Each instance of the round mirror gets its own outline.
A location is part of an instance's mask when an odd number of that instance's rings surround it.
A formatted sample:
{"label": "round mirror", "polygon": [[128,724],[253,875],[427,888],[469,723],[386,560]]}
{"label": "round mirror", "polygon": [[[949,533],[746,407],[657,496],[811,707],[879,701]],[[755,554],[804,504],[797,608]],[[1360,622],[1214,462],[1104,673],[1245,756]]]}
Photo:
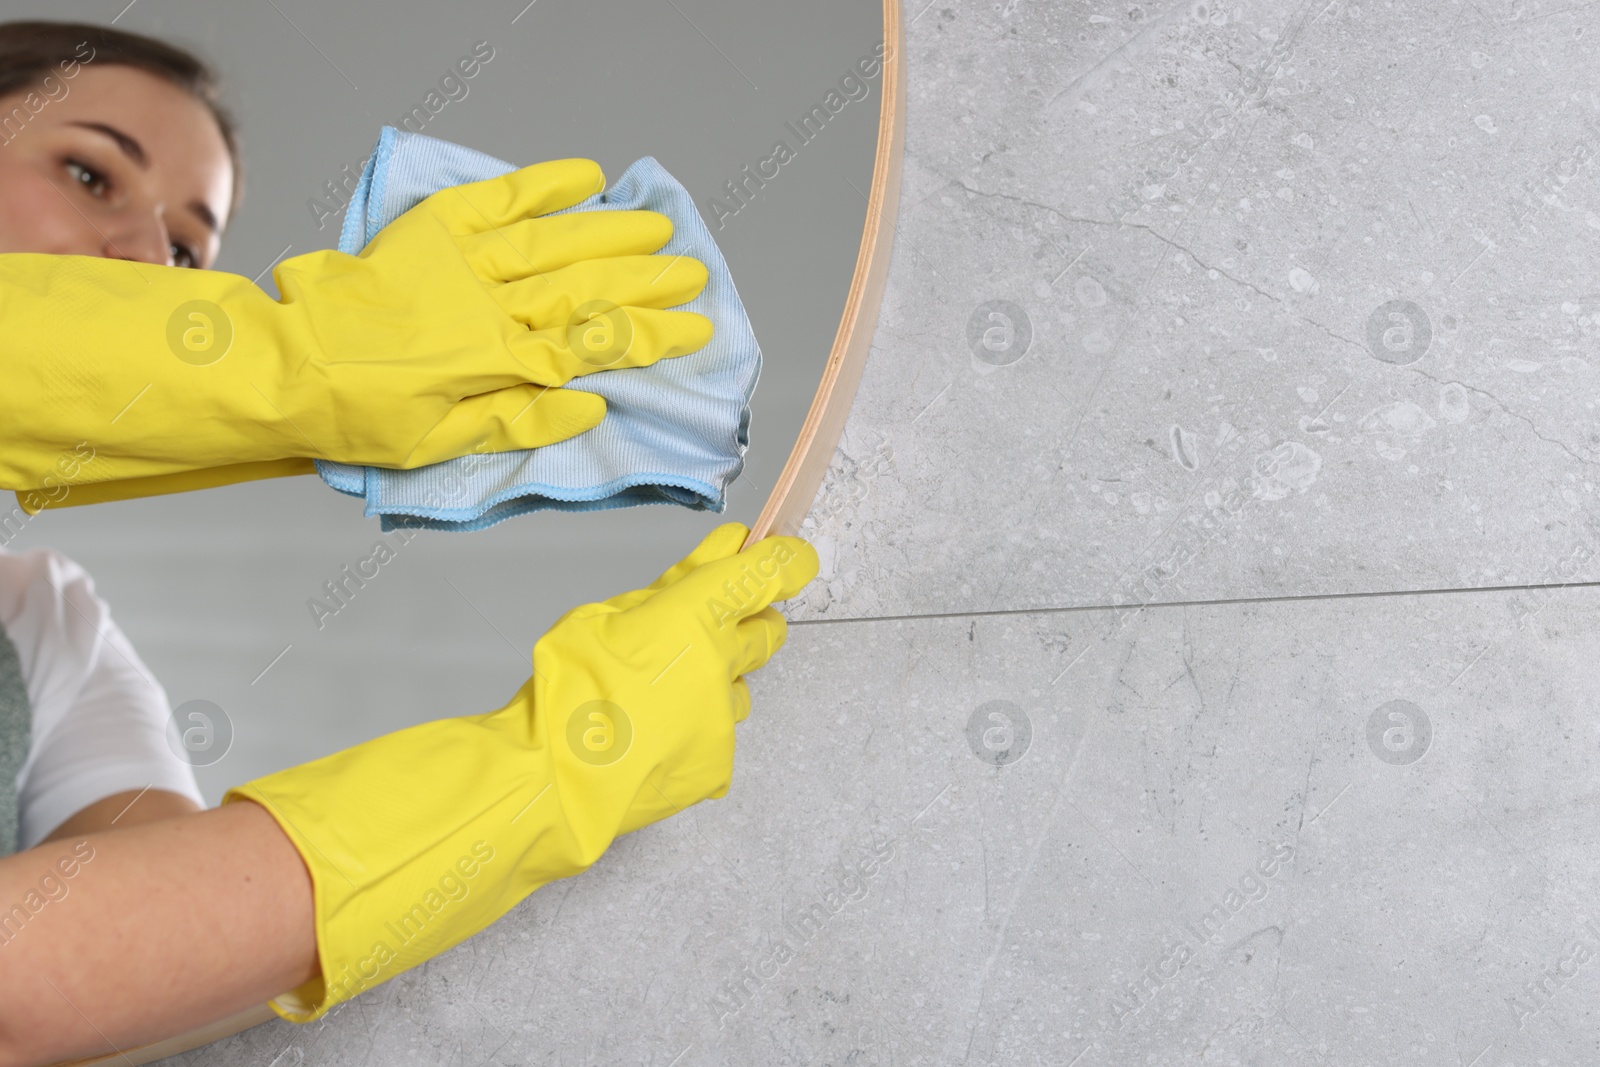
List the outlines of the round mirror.
{"label": "round mirror", "polygon": [[[352,187],[385,125],[454,143],[518,165],[575,156],[597,159],[612,182],[640,157],[652,156],[687,189],[727,263],[763,354],[744,464],[720,514],[671,505],[523,514],[478,532],[383,531],[361,502],[309,476],[270,479],[197,492],[12,515],[0,537],[12,553],[48,546],[81,563],[166,695],[205,801],[215,805],[227,787],[421,721],[497,708],[526,680],[532,644],[567,609],[649,583],[714,525],[734,519],[763,532],[797,530],[832,455],[872,333],[892,238],[900,139],[899,14],[894,3],[699,0],[483,3],[209,4],[188,0],[128,4],[118,13],[89,3],[17,0],[7,17],[106,22],[190,49],[217,67],[242,136],[245,196],[215,265],[273,290],[272,267],[284,258],[337,245]],[[147,1062],[271,1017],[264,1008],[116,1061]]]}

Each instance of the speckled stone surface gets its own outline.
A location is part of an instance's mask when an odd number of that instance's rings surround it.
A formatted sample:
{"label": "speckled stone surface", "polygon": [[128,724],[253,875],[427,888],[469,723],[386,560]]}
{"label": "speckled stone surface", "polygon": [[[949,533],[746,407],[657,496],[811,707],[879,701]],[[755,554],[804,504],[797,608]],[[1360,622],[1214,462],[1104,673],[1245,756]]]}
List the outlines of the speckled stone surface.
{"label": "speckled stone surface", "polygon": [[1596,515],[1595,464],[1600,454],[1600,83],[1592,76],[1600,19],[1594,8],[1553,3],[1399,3],[953,4],[938,0],[910,25],[905,181],[892,267],[874,348],[830,483],[808,528],[824,552],[826,575],[799,609],[805,617],[862,617],[1237,597],[1499,586],[1539,581],[1583,517]]}
{"label": "speckled stone surface", "polygon": [[1600,910],[1588,888],[1600,839],[1596,705],[1600,698],[1600,593],[1588,588],[1544,595],[1486,592],[803,625],[780,658],[756,677],[730,794],[623,839],[589,872],[540,890],[488,931],[303,1028],[278,1021],[168,1062],[187,1064],[983,1064],[1461,1064],[1589,1063],[1596,1057]]}

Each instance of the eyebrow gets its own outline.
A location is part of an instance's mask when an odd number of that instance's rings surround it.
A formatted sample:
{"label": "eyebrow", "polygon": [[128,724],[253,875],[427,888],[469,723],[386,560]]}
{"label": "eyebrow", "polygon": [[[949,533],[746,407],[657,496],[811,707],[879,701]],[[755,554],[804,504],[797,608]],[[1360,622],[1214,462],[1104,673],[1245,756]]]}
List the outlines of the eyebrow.
{"label": "eyebrow", "polygon": [[[98,132],[112,139],[117,145],[121,152],[142,169],[149,169],[148,157],[139,141],[119,129],[105,123],[74,121],[67,124]],[[199,200],[192,200],[185,206],[213,232],[220,230],[219,223],[214,213],[207,204]]]}
{"label": "eyebrow", "polygon": [[137,140],[118,129],[106,124],[94,122],[73,121],[67,124],[99,132],[115,141],[122,152],[142,168],[148,169],[148,159],[142,146]]}
{"label": "eyebrow", "polygon": [[192,200],[186,206],[194,214],[211,230],[215,232],[219,230],[219,223],[211,209],[204,202],[197,200]]}

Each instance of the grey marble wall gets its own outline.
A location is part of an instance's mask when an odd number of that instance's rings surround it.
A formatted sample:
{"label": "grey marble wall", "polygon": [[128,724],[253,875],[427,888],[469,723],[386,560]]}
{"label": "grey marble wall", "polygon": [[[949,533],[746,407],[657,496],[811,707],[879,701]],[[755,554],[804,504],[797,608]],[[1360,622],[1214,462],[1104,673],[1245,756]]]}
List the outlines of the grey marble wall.
{"label": "grey marble wall", "polygon": [[350,1064],[1386,1064],[1487,1067],[1600,1062],[1598,867],[1600,520],[1593,502],[1600,316],[1600,9],[1580,2],[1051,3],[935,1],[906,11],[909,103],[903,200],[883,317],[847,434],[806,529],[824,555],[824,576],[794,603],[791,644],[757,677],[729,796],[626,838],[586,874],[542,890],[480,936],[303,1028],[273,1022],[174,1064]]}
{"label": "grey marble wall", "polygon": [[1122,5],[933,3],[911,25],[906,174],[894,263],[876,344],[817,533],[831,576],[805,599],[804,617],[853,617],[1179,600],[1498,586],[1546,581],[1594,506],[1600,290],[1600,95],[1593,12],[1552,3],[1309,3]]}

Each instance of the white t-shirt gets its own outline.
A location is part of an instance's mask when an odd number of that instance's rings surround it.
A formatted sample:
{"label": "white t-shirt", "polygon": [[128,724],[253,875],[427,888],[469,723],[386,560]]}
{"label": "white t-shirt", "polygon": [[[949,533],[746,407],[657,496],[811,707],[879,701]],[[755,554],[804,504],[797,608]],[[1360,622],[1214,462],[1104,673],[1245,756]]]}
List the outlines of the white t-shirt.
{"label": "white t-shirt", "polygon": [[191,765],[177,755],[180,736],[163,689],[112,620],[108,605],[95,594],[93,581],[81,566],[49,548],[16,553],[0,549],[0,622],[17,651],[32,712],[30,747],[17,779],[19,819],[18,850],[30,848],[76,811],[111,794],[148,787],[183,794],[205,807]]}

